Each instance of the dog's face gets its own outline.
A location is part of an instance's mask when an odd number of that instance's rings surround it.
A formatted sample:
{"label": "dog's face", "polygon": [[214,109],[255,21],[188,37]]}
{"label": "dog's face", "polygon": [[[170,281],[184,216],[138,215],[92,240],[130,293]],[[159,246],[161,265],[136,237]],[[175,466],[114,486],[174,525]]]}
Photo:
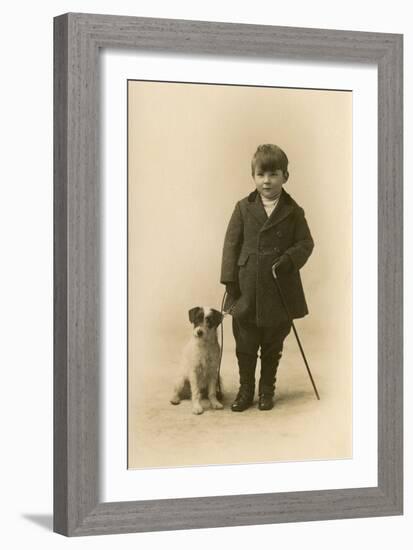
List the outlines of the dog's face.
{"label": "dog's face", "polygon": [[189,310],[189,318],[190,322],[194,325],[194,336],[201,338],[203,337],[212,331],[216,331],[216,329],[222,321],[223,315],[218,311],[212,308],[204,307],[197,306]]}

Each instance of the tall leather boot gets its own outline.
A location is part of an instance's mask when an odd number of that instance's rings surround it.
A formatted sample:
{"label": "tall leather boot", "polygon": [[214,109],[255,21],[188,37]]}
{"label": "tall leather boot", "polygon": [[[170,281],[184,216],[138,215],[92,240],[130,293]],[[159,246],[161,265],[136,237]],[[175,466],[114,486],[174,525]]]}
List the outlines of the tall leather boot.
{"label": "tall leather boot", "polygon": [[259,410],[271,410],[274,405],[274,399],[276,376],[281,355],[281,350],[277,355],[261,356],[261,374],[259,384],[259,395],[258,406]]}
{"label": "tall leather boot", "polygon": [[291,329],[291,322],[286,322],[266,330],[263,336],[263,341],[261,345],[261,372],[259,386],[259,395],[258,408],[261,410],[271,410],[274,405],[274,397],[276,378],[277,372],[283,349],[284,341]]}
{"label": "tall leather boot", "polygon": [[258,356],[244,353],[237,353],[239,371],[240,385],[238,393],[235,400],[231,406],[231,410],[235,412],[242,412],[251,406],[254,398],[255,386],[255,372],[257,357]]}

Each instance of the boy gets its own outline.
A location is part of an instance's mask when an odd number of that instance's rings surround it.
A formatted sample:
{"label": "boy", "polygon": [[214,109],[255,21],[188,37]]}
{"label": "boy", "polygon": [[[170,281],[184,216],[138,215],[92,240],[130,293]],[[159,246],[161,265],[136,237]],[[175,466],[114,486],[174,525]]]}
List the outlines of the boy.
{"label": "boy", "polygon": [[254,397],[257,354],[260,348],[261,365],[258,408],[262,410],[272,410],[277,370],[283,347],[283,342],[292,327],[272,274],[273,265],[292,319],[305,316],[308,312],[299,271],[312,253],[314,243],[302,209],[283,188],[289,177],[287,156],[277,145],[267,144],[258,147],[253,157],[251,167],[256,190],[238,202],[230,220],[224,241],[221,276],[221,283],[226,284],[227,298],[224,309],[231,312],[233,319],[233,332],[236,343],[236,353],[239,369],[240,387],[235,400],[231,407],[232,411],[241,412],[251,406]]}

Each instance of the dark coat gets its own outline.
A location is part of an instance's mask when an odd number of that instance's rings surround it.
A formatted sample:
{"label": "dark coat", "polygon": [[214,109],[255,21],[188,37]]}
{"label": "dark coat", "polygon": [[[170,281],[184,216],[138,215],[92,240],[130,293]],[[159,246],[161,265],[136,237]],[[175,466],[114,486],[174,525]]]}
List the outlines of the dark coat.
{"label": "dark coat", "polygon": [[314,243],[302,209],[283,188],[278,204],[269,218],[266,213],[259,194],[255,191],[237,203],[228,226],[224,243],[221,276],[221,283],[238,282],[242,294],[237,302],[232,313],[235,318],[255,322],[257,326],[273,326],[288,319],[272,274],[272,265],[282,254],[288,254],[291,260],[289,271],[280,272],[278,278],[292,318],[304,317],[308,312],[299,271],[312,253]]}

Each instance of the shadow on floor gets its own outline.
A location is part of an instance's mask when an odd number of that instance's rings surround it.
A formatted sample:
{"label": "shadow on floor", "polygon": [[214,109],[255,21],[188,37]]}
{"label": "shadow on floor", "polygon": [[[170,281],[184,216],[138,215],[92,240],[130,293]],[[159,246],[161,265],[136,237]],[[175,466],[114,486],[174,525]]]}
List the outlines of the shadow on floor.
{"label": "shadow on floor", "polygon": [[296,401],[302,401],[304,402],[315,399],[316,400],[315,394],[310,391],[306,391],[302,391],[290,392],[276,395],[275,402],[277,405],[284,404]]}
{"label": "shadow on floor", "polygon": [[52,515],[42,514],[23,514],[22,517],[27,520],[32,522],[49,531],[53,531],[53,517]]}

